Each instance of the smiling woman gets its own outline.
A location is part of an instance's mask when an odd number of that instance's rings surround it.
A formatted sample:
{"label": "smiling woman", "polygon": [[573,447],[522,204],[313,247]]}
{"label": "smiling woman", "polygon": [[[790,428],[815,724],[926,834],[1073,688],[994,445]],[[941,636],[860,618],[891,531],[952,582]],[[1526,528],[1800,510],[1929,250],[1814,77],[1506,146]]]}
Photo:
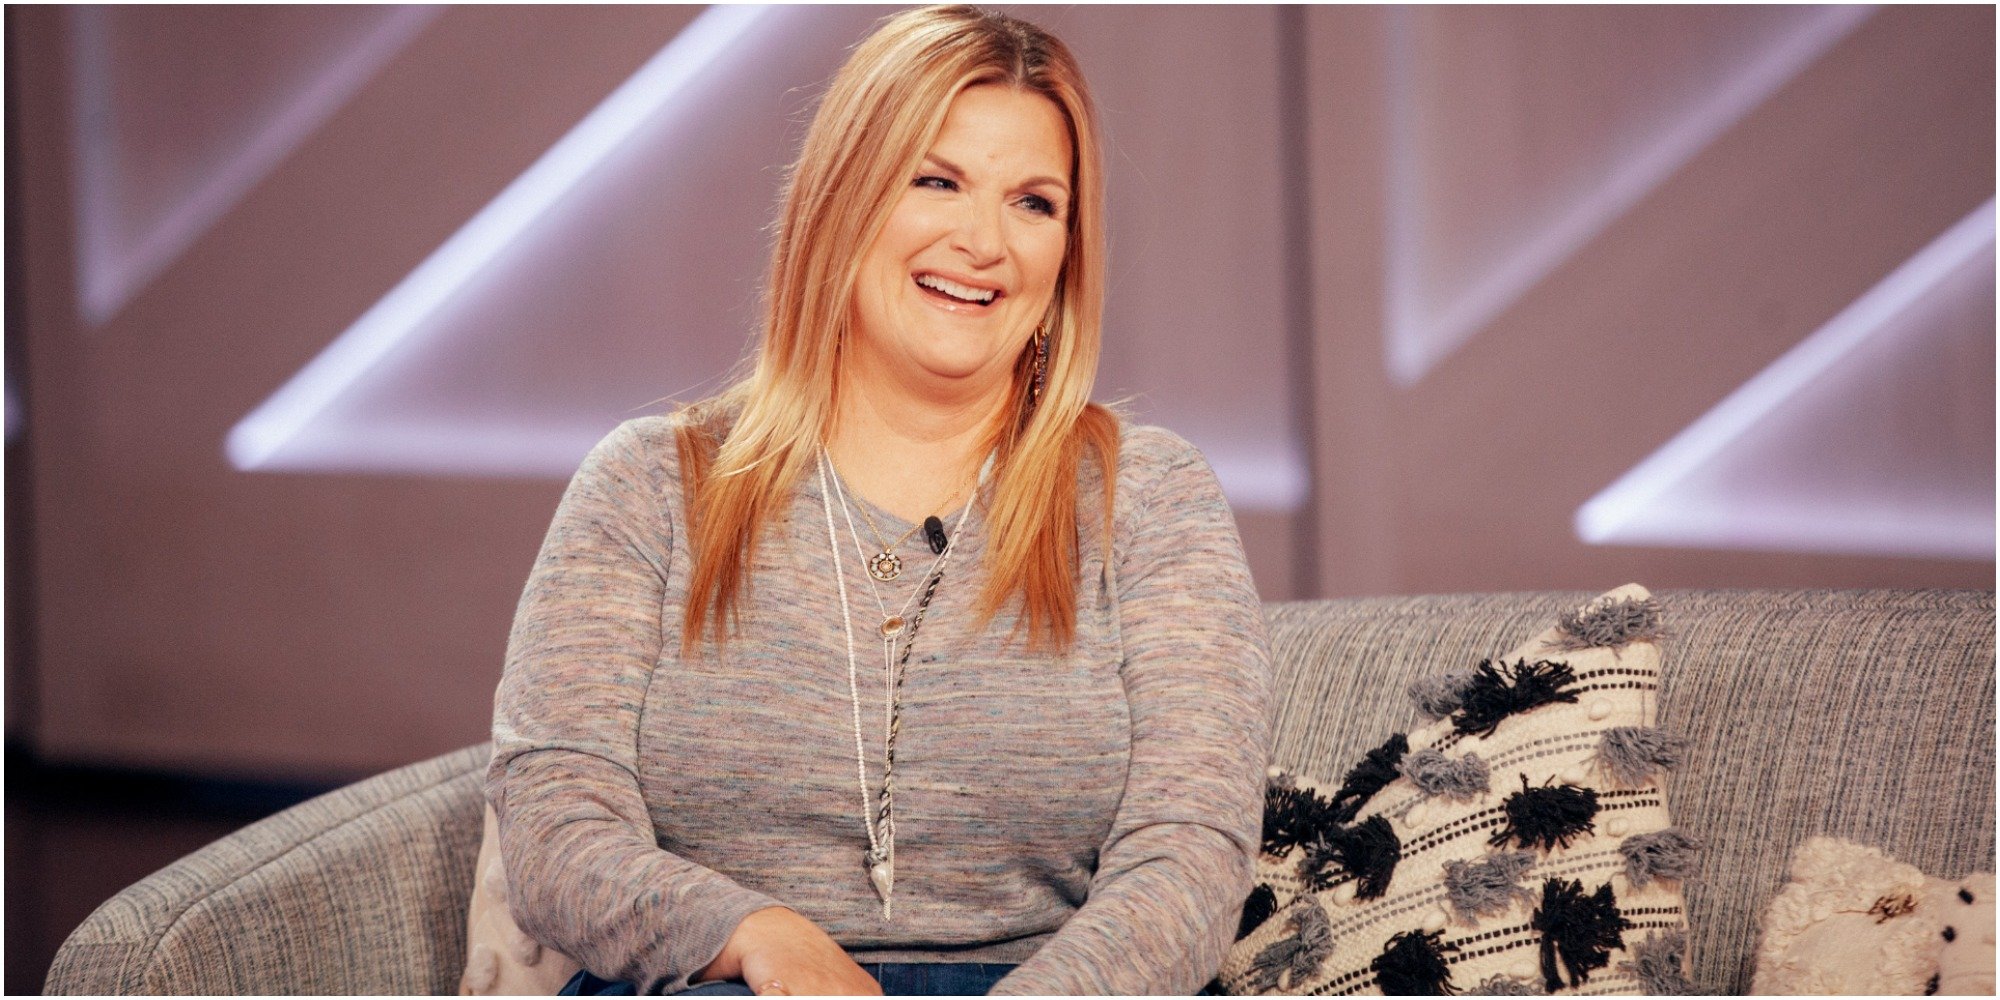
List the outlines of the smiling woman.
{"label": "smiling woman", "polygon": [[1072,148],[1060,109],[1041,94],[1000,84],[981,84],[963,90],[952,102],[939,135],[863,260],[855,293],[854,346],[840,375],[850,389],[898,383],[931,395],[976,394],[997,398],[1006,392],[1011,365],[1035,330],[1045,327],[1066,246],[1067,182]]}
{"label": "smiling woman", "polygon": [[595,449],[566,494],[522,598],[496,703],[490,782],[514,917],[529,935],[581,963],[572,992],[1190,994],[1214,974],[1235,929],[1258,841],[1269,671],[1262,619],[1227,504],[1202,456],[1169,431],[1128,425],[1089,398],[1097,364],[1103,269],[1102,180],[1094,113],[1078,66],[1061,42],[1028,22],[970,8],[942,6],[895,15],[859,46],[824,96],[793,171],[776,232],[764,328],[753,375],[721,395],[671,416],[629,421]]}

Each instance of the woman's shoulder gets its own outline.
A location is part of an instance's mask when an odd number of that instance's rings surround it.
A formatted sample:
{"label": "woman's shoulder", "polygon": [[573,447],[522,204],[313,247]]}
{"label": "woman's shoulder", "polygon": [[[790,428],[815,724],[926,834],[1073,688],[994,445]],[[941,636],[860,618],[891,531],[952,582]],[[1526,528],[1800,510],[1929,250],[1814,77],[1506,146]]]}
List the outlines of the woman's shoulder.
{"label": "woman's shoulder", "polygon": [[1118,464],[1118,486],[1121,502],[1128,497],[1144,497],[1154,493],[1177,474],[1195,471],[1213,477],[1207,461],[1199,449],[1174,431],[1161,426],[1135,423],[1121,419]]}
{"label": "woman's shoulder", "polygon": [[680,487],[680,456],[679,435],[686,422],[680,413],[642,416],[625,420],[600,439],[585,458],[577,475],[578,479],[611,480],[644,486],[647,493],[664,497],[677,494]]}
{"label": "woman's shoulder", "polygon": [[[1120,534],[1133,530],[1143,512],[1163,503],[1176,506],[1189,499],[1222,501],[1211,469],[1199,449],[1174,431],[1158,426],[1131,422],[1120,417],[1115,494],[1113,500],[1114,520]],[[1100,510],[1102,480],[1094,467],[1086,471],[1079,498],[1081,510]]]}
{"label": "woman's shoulder", "polygon": [[[1159,551],[1160,540],[1190,537],[1184,533],[1206,531],[1217,523],[1233,523],[1233,515],[1213,470],[1199,449],[1177,433],[1162,427],[1120,420],[1115,494],[1111,503],[1110,538],[1111,557],[1122,566],[1145,537],[1155,540],[1146,551]],[[1098,545],[1103,536],[1101,478],[1092,467],[1080,481],[1078,516],[1080,551],[1087,551]]]}
{"label": "woman's shoulder", "polygon": [[1205,462],[1199,450],[1179,434],[1162,426],[1136,423],[1120,418],[1120,464],[1121,475],[1127,470],[1162,469],[1191,462]]}
{"label": "woman's shoulder", "polygon": [[677,450],[677,436],[684,422],[680,414],[658,414],[624,420],[603,437],[592,450],[592,457],[616,461],[655,464],[662,458],[672,459]]}

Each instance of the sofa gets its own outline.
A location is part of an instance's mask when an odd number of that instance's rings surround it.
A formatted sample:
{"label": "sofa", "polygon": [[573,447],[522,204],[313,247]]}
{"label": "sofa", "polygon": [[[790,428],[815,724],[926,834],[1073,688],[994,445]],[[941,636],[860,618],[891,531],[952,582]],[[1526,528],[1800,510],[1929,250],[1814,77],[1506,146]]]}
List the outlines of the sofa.
{"label": "sofa", "polygon": [[[1702,992],[1748,992],[1760,911],[1783,882],[1791,852],[1810,836],[1826,833],[1874,845],[1935,875],[1954,877],[1994,867],[1994,603],[1991,591],[1686,590],[1657,592],[1668,630],[1658,724],[1692,739],[1687,760],[1667,784],[1674,820],[1707,842],[1698,877],[1685,882],[1693,985]],[[417,994],[455,992],[463,969],[467,907],[480,840],[486,746],[469,747],[354,784],[272,816],[178,861],[105,902],[67,939],[48,973],[48,993],[316,993]],[[1409,681],[1499,655],[1594,594],[1535,592],[1292,602],[1267,606],[1277,681],[1275,761],[1304,772],[1336,776],[1365,750],[1420,721],[1404,692]]]}

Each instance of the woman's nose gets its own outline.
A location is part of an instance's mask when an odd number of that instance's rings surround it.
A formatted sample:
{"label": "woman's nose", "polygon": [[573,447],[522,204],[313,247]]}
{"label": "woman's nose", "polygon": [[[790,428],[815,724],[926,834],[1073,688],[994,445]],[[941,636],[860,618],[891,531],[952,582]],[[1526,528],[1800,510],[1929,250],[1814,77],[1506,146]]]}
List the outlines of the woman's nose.
{"label": "woman's nose", "polygon": [[989,203],[984,199],[967,199],[965,212],[953,234],[953,247],[967,256],[969,263],[975,266],[989,266],[1000,261],[1005,252],[1001,206],[998,202]]}

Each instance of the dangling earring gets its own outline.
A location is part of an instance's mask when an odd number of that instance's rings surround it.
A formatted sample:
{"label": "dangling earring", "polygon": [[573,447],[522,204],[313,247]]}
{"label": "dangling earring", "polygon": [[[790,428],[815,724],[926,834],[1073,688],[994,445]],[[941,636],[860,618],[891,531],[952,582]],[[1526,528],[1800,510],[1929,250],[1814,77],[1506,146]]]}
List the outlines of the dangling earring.
{"label": "dangling earring", "polygon": [[1037,405],[1045,387],[1047,363],[1048,358],[1047,345],[1048,338],[1044,327],[1038,326],[1034,340],[1034,357],[1032,363],[1032,372],[1028,395],[1028,404],[1031,409]]}

